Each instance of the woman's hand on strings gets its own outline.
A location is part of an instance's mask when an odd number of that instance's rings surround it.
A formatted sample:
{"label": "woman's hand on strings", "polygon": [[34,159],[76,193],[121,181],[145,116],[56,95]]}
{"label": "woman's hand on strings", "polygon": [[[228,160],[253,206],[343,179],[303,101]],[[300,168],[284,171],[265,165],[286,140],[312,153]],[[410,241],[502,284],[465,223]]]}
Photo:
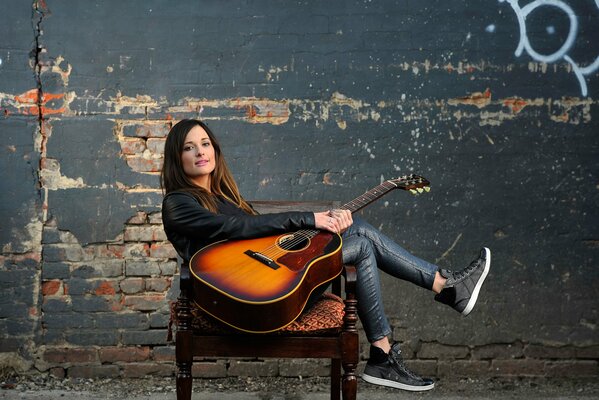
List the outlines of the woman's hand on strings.
{"label": "woman's hand on strings", "polygon": [[348,210],[335,209],[323,212],[314,213],[315,217],[315,228],[329,231],[335,233],[341,234],[351,226],[353,222],[352,213]]}

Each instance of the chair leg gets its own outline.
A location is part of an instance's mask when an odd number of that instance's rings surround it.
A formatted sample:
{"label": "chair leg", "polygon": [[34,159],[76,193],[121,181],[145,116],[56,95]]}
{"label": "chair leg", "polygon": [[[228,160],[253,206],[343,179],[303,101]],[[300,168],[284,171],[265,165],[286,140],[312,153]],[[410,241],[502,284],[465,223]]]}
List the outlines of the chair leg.
{"label": "chair leg", "polygon": [[350,283],[350,272],[353,276],[351,282],[355,282],[355,267],[351,271],[346,268],[347,279],[346,280],[346,288],[350,285],[351,295],[349,291],[345,302],[344,326],[342,334],[342,346],[343,350],[341,362],[344,372],[342,380],[342,386],[343,400],[356,400],[357,394],[357,380],[356,371],[359,360],[359,338],[356,326],[357,320],[357,301],[354,295],[354,283]]}
{"label": "chair leg", "polygon": [[332,359],[331,362],[330,376],[331,382],[331,386],[330,390],[331,390],[330,396],[331,400],[340,400],[341,386],[341,359]]}
{"label": "chair leg", "polygon": [[177,365],[178,368],[176,380],[176,384],[177,400],[191,400],[192,387],[191,363],[182,363]]}
{"label": "chair leg", "polygon": [[182,296],[179,297],[177,307],[177,321],[176,344],[175,353],[177,369],[176,384],[177,400],[191,400],[192,388],[193,381],[192,378],[192,371],[193,357],[192,352],[193,332],[191,328],[191,320],[192,318],[189,301],[186,295],[186,291],[182,291]]}
{"label": "chair leg", "polygon": [[343,400],[355,400],[358,393],[358,379],[356,376],[356,369],[354,365],[353,371],[349,372],[346,371],[343,375],[343,381],[342,385],[343,395]]}

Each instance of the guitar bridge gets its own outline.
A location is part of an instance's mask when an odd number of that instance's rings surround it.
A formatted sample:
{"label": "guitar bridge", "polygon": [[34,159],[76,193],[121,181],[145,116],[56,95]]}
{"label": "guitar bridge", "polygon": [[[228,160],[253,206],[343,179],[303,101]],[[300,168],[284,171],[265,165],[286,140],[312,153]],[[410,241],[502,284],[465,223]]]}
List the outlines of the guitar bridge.
{"label": "guitar bridge", "polygon": [[254,259],[258,261],[275,270],[279,268],[280,267],[275,261],[268,257],[258,252],[250,251],[252,250],[248,250],[243,253]]}

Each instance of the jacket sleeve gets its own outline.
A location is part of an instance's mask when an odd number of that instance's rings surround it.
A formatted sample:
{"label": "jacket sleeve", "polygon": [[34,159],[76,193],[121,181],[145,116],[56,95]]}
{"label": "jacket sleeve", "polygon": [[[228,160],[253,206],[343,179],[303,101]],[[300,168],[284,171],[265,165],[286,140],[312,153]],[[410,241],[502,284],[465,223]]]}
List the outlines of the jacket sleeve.
{"label": "jacket sleeve", "polygon": [[194,236],[207,242],[212,242],[225,239],[244,239],[270,235],[305,228],[314,228],[314,214],[310,212],[290,212],[256,215],[233,215],[215,214],[205,208],[191,195],[184,193],[173,192],[164,197],[162,209],[162,216],[165,230],[175,232],[181,235],[189,237]]}

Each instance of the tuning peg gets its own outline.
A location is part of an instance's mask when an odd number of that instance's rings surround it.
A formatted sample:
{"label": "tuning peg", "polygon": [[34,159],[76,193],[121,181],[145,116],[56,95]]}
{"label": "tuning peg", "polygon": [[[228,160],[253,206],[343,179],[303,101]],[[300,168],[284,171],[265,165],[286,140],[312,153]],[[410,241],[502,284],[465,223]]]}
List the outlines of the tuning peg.
{"label": "tuning peg", "polygon": [[412,195],[417,195],[418,193],[418,191],[414,189],[409,189],[410,193],[414,194]]}
{"label": "tuning peg", "polygon": [[420,188],[417,188],[418,193],[423,193],[424,191],[424,189],[419,187]]}
{"label": "tuning peg", "polygon": [[425,186],[424,189],[426,192],[430,192],[431,189],[430,186]]}

